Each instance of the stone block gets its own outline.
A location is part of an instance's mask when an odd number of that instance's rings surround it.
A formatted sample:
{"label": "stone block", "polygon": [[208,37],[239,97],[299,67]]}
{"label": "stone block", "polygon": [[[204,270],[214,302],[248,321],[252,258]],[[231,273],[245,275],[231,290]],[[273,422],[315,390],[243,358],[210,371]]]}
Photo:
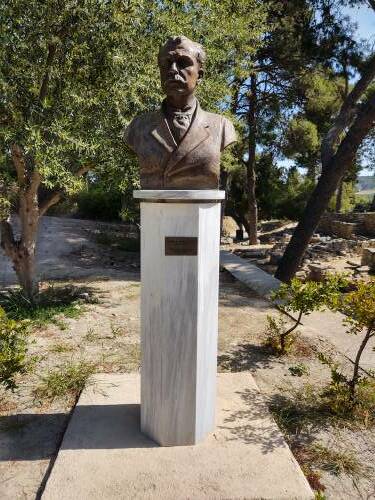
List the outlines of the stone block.
{"label": "stone block", "polygon": [[356,231],[358,226],[358,224],[354,223],[344,222],[336,220],[335,220],[333,221],[332,222],[332,232],[336,234],[338,237],[348,239],[352,238]]}
{"label": "stone block", "polygon": [[270,255],[270,261],[269,261],[271,265],[278,265],[281,260],[283,256],[283,253],[279,252],[271,252]]}
{"label": "stone block", "polygon": [[330,270],[330,267],[326,266],[319,265],[313,264],[309,264],[308,267],[309,269],[308,280],[313,281],[319,282],[323,281],[325,277]]}
{"label": "stone block", "polygon": [[365,248],[362,250],[361,265],[364,266],[368,266],[373,272],[375,269],[375,248]]}
{"label": "stone block", "polygon": [[375,236],[375,212],[369,212],[371,213],[366,213],[364,219],[364,227],[367,234],[371,236]]}
{"label": "stone block", "polygon": [[247,258],[256,259],[262,259],[266,258],[267,254],[269,253],[269,249],[267,248],[251,248],[245,251],[242,251],[240,256]]}
{"label": "stone block", "polygon": [[224,236],[233,237],[236,235],[236,231],[239,229],[237,224],[232,217],[228,216],[224,216],[223,218],[222,229],[222,235]]}

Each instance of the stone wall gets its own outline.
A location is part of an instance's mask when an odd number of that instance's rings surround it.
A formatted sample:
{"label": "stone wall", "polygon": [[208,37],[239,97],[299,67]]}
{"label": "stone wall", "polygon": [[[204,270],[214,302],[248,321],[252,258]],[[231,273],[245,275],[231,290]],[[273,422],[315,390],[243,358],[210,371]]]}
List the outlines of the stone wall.
{"label": "stone wall", "polygon": [[371,237],[375,236],[375,212],[368,212],[366,213],[350,213],[346,214],[338,213],[326,213],[322,218],[318,227],[317,231],[327,234],[336,234],[341,237],[347,238],[354,234],[363,234]]}

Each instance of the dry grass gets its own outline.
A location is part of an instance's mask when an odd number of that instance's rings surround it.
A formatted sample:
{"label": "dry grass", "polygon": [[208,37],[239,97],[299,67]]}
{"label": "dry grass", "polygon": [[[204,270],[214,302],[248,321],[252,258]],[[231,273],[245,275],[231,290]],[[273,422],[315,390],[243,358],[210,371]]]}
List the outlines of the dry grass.
{"label": "dry grass", "polygon": [[79,395],[85,386],[89,378],[94,372],[96,368],[95,364],[84,361],[66,363],[48,372],[41,377],[41,382],[33,391],[34,397],[38,400],[51,402],[57,399],[65,399],[69,401],[77,399]]}

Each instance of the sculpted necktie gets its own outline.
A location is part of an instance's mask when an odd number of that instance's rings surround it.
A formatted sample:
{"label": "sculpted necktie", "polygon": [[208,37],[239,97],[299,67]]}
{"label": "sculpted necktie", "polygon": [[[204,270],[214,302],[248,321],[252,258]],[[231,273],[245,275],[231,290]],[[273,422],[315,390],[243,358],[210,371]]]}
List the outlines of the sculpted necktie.
{"label": "sculpted necktie", "polygon": [[171,131],[177,143],[181,142],[182,139],[186,133],[190,125],[191,115],[187,113],[177,113],[177,112],[172,115]]}

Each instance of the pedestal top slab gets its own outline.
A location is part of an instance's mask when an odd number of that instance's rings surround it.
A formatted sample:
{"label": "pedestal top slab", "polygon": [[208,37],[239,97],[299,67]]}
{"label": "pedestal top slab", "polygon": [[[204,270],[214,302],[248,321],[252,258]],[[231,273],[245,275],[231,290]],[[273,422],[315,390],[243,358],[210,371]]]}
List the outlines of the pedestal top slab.
{"label": "pedestal top slab", "polygon": [[225,191],[217,190],[135,190],[133,193],[134,198],[144,201],[153,202],[209,202],[221,200],[225,199]]}

